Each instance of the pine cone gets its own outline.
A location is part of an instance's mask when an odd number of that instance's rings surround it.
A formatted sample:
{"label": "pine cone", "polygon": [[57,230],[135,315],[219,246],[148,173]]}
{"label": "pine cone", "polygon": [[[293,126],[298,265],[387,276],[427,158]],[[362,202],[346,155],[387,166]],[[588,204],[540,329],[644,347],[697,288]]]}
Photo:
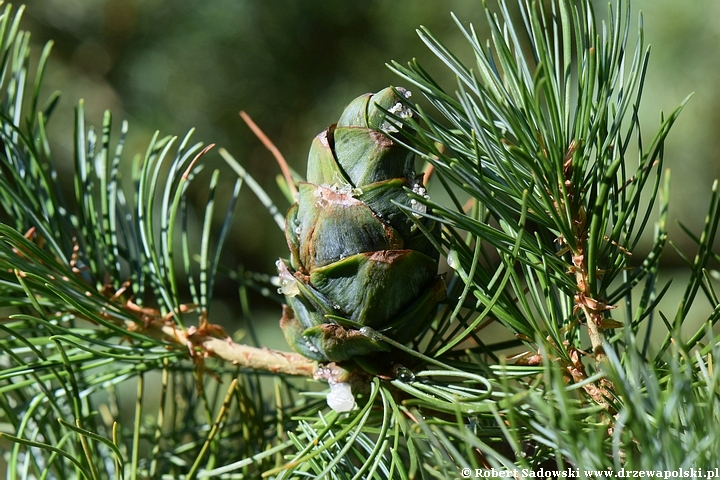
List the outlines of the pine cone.
{"label": "pine cone", "polygon": [[[290,265],[281,259],[277,262],[282,292],[292,310],[286,308],[280,324],[289,344],[301,354],[318,361],[341,361],[390,349],[372,334],[376,330],[403,344],[412,339],[426,327],[438,302],[445,296],[445,285],[437,275],[438,253],[428,238],[396,204],[418,209],[423,207],[407,195],[406,188],[422,195],[425,191],[419,178],[413,172],[414,154],[377,130],[381,127],[387,130],[401,127],[387,121],[380,107],[399,116],[409,115],[397,94],[389,87],[374,95],[368,94],[356,98],[344,111],[339,121],[314,139],[309,154],[307,182],[300,183],[297,203],[290,208],[286,218],[286,237],[291,253]],[[433,235],[437,234],[439,225],[418,215],[416,219]],[[409,92],[399,89],[401,94],[409,97]]]}

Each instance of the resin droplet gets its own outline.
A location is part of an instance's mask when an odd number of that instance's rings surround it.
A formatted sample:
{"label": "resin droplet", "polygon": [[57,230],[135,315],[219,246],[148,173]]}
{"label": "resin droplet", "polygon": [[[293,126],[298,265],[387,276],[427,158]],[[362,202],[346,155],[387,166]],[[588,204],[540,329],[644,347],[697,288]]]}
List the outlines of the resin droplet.
{"label": "resin droplet", "polygon": [[303,339],[307,348],[312,352],[315,353],[319,353],[319,351],[318,349],[307,337],[303,336]]}
{"label": "resin droplet", "polygon": [[370,327],[366,326],[359,328],[359,332],[366,337],[367,337],[374,341],[380,341],[382,340],[382,336],[376,331]]}
{"label": "resin droplet", "polygon": [[400,102],[398,102],[394,105],[388,111],[388,112],[396,115],[403,119],[412,117],[412,110],[404,105]]}
{"label": "resin droplet", "polygon": [[447,257],[447,262],[449,267],[454,270],[458,270],[459,266],[459,260],[457,251],[453,250],[450,250]]}
{"label": "resin droplet", "polygon": [[[402,119],[412,118],[413,114],[412,109],[401,102],[396,102],[393,106],[388,109],[388,112]],[[402,125],[396,122],[392,119],[388,118],[381,124],[381,129],[390,132],[398,132]],[[397,91],[407,99],[411,97],[412,93],[407,90],[399,88]]]}
{"label": "resin droplet", "polygon": [[412,371],[405,367],[401,365],[396,365],[394,368],[394,372],[397,380],[398,380],[404,383],[410,383],[415,381],[415,376]]}
{"label": "resin droplet", "polygon": [[288,269],[284,262],[280,259],[275,263],[279,273],[279,286],[278,293],[292,297],[298,295],[300,292],[297,284],[297,280]]}
{"label": "resin droplet", "polygon": [[[410,205],[411,209],[419,213],[416,214],[414,213],[413,215],[418,218],[427,212],[427,206],[415,199],[410,199]],[[426,199],[429,199],[429,195],[427,195],[426,190],[421,183],[415,183],[412,189],[413,193]]]}
{"label": "resin droplet", "polygon": [[356,404],[352,392],[351,387],[349,383],[329,383],[330,391],[327,395],[326,400],[329,407],[335,411],[341,413],[350,411],[355,408]]}

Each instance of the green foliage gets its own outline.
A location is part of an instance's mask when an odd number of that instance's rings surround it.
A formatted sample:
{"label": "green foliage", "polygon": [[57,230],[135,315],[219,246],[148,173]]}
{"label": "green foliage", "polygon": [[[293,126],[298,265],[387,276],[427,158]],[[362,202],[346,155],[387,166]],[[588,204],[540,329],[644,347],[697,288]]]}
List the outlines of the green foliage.
{"label": "green foliage", "polygon": [[[418,87],[443,116],[439,121],[419,109],[416,113],[428,126],[420,129],[419,153],[428,156],[445,181],[453,183],[474,200],[472,213],[465,214],[457,198],[452,206],[427,202],[450,228],[444,243],[454,264],[482,306],[515,333],[533,339],[540,332],[567,358],[562,345],[567,340],[577,347],[579,324],[571,313],[576,293],[611,305],[628,296],[632,287],[648,275],[660,257],[652,254],[638,266],[630,266],[630,258],[649,219],[660,184],[663,142],[678,112],[666,119],[651,145],[644,150],[636,114],[649,52],[643,52],[640,35],[630,68],[625,72],[625,45],[628,37],[627,10],[611,19],[606,41],[600,43],[589,3],[579,8],[557,1],[551,14],[524,12],[534,66],[523,55],[523,48],[506,7],[502,9],[504,23],[489,14],[494,49],[485,49],[473,31],[464,31],[478,58],[474,71],[463,65],[428,32],[420,31],[421,38],[458,75],[457,98],[449,97],[417,63],[394,67],[399,74]],[[442,350],[451,349],[468,335],[485,316],[481,315]],[[502,260],[498,270],[491,274],[476,264],[497,255]],[[666,240],[662,223],[654,247],[658,254]],[[649,185],[651,202],[643,202],[642,194]],[[635,154],[630,149],[632,140],[639,146]],[[630,113],[630,121],[621,121]],[[528,286],[531,295],[522,292]]]}
{"label": "green foliage", "polygon": [[[327,409],[323,396],[269,363],[259,367],[237,352],[268,353],[237,344],[211,321],[213,289],[221,274],[236,282],[250,338],[254,338],[247,289],[271,290],[270,276],[221,266],[221,254],[241,186],[248,184],[278,219],[278,209],[248,173],[224,150],[221,154],[239,176],[223,215],[217,205],[219,170],[206,177],[201,157],[210,150],[183,138],[155,136],[144,154],[136,155],[128,169],[123,144],[129,126],[123,122],[117,142],[109,112],[99,133],[85,126],[82,102],[76,114],[74,199],[64,200],[45,131],[58,94],[40,107],[39,91],[49,46],[31,69],[27,33],[18,30],[19,15],[6,6],[0,25],[0,132],[2,143],[0,163],[0,304],[8,316],[0,324],[0,442],[9,478],[298,478],[447,478],[463,468],[638,469],[715,468],[720,450],[720,394],[714,362],[720,352],[714,329],[720,310],[708,265],[719,257],[711,250],[720,218],[720,194],[715,187],[705,227],[699,238],[688,231],[699,250],[687,264],[693,274],[674,316],[657,309],[667,286],[657,287],[661,255],[666,245],[668,174],[662,172],[664,142],[679,110],[664,118],[651,143],[642,142],[638,112],[649,57],[641,36],[629,55],[630,9],[623,0],[610,10],[607,23],[599,24],[588,1],[554,0],[546,6],[519,2],[519,17],[502,0],[496,10],[485,6],[492,39],[486,43],[458,21],[477,63],[468,68],[425,29],[419,37],[459,79],[451,95],[416,62],[391,68],[432,106],[427,110],[399,95],[412,117],[387,110],[388,127],[399,122],[409,127],[384,131],[435,167],[434,178],[449,195],[446,204],[411,190],[395,204],[447,260],[453,272],[447,278],[448,294],[429,328],[404,344],[377,331],[371,339],[392,352],[392,375],[362,377],[354,386],[358,409],[343,414]],[[681,334],[701,290],[713,306],[713,313],[689,337]],[[642,259],[636,247],[658,206],[652,249]],[[206,195],[204,211],[192,212],[186,196],[197,187]],[[500,325],[507,338],[491,339],[482,332],[492,322]],[[425,230],[434,221],[444,226],[439,240]],[[657,346],[649,339],[659,327],[667,337]]]}
{"label": "green foliage", "polygon": [[[147,328],[157,323],[181,330],[188,322],[201,326],[207,317],[223,242],[242,181],[237,182],[216,241],[211,236],[219,171],[212,172],[199,238],[192,237],[186,192],[203,167],[196,163],[202,144],[190,144],[190,133],[175,147],[177,137],[154,137],[144,156],[136,156],[130,170],[121,168],[127,124],[123,123],[117,143],[111,140],[111,114],[106,114],[101,134],[85,127],[82,102],[76,114],[75,201],[64,201],[45,135],[46,123],[58,99],[56,94],[39,110],[38,91],[49,48],[42,54],[34,86],[24,98],[29,70],[28,34],[17,30],[20,14],[13,16],[8,5],[0,25],[3,52],[2,155],[1,199],[4,222],[0,227],[0,277],[2,306],[11,308],[9,317],[0,325],[3,368],[1,389],[3,446],[9,477],[60,478],[133,478],[163,474],[174,476],[229,463],[241,452],[248,457],[264,452],[295,407],[309,403],[296,399],[294,387],[284,384],[283,395],[270,405],[263,392],[274,385],[229,364],[205,363],[191,344],[179,348],[168,341],[173,336]],[[262,455],[240,471],[251,472],[274,463]],[[206,368],[219,380],[238,379],[229,389],[202,375]],[[121,170],[129,172],[129,178],[121,179]],[[197,241],[201,248],[193,250],[192,241]]]}

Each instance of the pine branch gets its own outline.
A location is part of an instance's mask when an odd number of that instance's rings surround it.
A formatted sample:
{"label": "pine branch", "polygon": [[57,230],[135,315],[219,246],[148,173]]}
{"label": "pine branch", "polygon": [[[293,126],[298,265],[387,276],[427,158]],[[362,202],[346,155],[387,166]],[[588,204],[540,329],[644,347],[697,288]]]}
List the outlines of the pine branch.
{"label": "pine branch", "polygon": [[[633,285],[651,273],[659,257],[659,248],[634,272],[634,279],[609,292],[610,285],[630,267],[630,258],[649,217],[659,190],[663,143],[681,108],[661,122],[660,130],[649,147],[643,148],[637,116],[649,56],[641,30],[632,57],[628,57],[629,3],[619,1],[617,11],[610,11],[606,36],[597,36],[595,14],[589,2],[556,1],[551,3],[551,16],[538,4],[520,4],[523,29],[504,1],[499,1],[499,16],[486,9],[491,39],[485,47],[474,30],[457,21],[477,60],[473,68],[466,66],[427,30],[420,29],[419,36],[444,64],[458,76],[455,97],[451,96],[415,61],[406,67],[396,63],[390,67],[425,96],[434,109],[434,113],[406,102],[414,117],[410,120],[387,114],[418,133],[416,137],[395,135],[395,139],[411,148],[436,167],[437,175],[475,201],[477,208],[466,214],[458,200],[455,208],[416,196],[448,230],[442,242],[449,262],[483,307],[473,322],[448,342],[437,339],[430,344],[444,344],[434,355],[441,355],[468,338],[486,316],[501,322],[530,348],[526,357],[538,362],[540,349],[564,364],[570,379],[582,384],[588,376],[577,354],[585,351],[579,327],[584,325],[597,372],[607,359],[605,333],[624,326],[610,316],[620,298],[628,301]],[[605,380],[584,388],[597,403],[608,407],[613,394],[612,384]],[[628,145],[636,137],[639,148],[635,173],[628,178],[625,168],[630,156]],[[642,192],[650,192],[650,202],[641,204]],[[521,40],[523,35],[529,46],[529,57]],[[626,69],[626,56],[632,60]]]}
{"label": "pine branch", "polygon": [[126,320],[125,327],[132,332],[136,332],[161,341],[175,344],[188,349],[190,357],[201,363],[203,358],[211,356],[230,363],[241,368],[261,371],[277,374],[297,376],[313,377],[317,370],[317,363],[293,352],[287,352],[235,343],[229,335],[221,328],[206,322],[198,327],[191,326],[184,330],[173,323],[166,320],[152,320],[139,326],[137,322]]}
{"label": "pine branch", "polygon": [[[630,5],[620,0],[601,26],[589,1],[554,0],[549,4],[518,1],[519,17],[501,0],[495,10],[485,4],[487,34],[456,20],[476,63],[467,67],[429,31],[420,29],[419,36],[457,78],[452,95],[416,62],[391,67],[431,104],[430,110],[413,102],[406,90],[384,91],[399,102],[377,112],[378,125],[363,125],[362,139],[409,148],[433,166],[433,181],[450,200],[442,203],[414,183],[389,202],[428,255],[443,254],[453,272],[446,277],[447,295],[438,308],[421,306],[436,316],[417,333],[412,314],[380,331],[330,312],[337,308],[318,296],[310,307],[327,306],[318,319],[326,331],[363,335],[358,345],[378,350],[371,363],[359,353],[348,363],[317,363],[300,355],[241,344],[210,320],[214,285],[222,274],[239,285],[242,318],[251,318],[246,289],[296,294],[293,279],[222,268],[221,256],[242,186],[250,186],[282,230],[287,220],[259,183],[225,149],[218,152],[238,176],[220,213],[221,169],[203,174],[210,146],[158,134],[125,170],[126,121],[114,141],[112,115],[106,113],[100,132],[86,126],[81,102],[76,113],[74,196],[64,200],[45,131],[58,96],[39,109],[39,87],[50,47],[40,57],[34,89],[24,88],[31,69],[27,38],[7,6],[0,21],[0,142],[0,306],[12,312],[0,324],[0,436],[13,446],[1,445],[12,478],[160,478],[297,478],[448,478],[462,468],[507,470],[548,466],[583,469],[675,469],[693,462],[709,466],[720,450],[720,408],[717,335],[711,330],[720,318],[720,307],[708,265],[720,257],[712,248],[720,218],[720,195],[715,187],[703,233],[688,232],[699,252],[687,262],[693,274],[674,316],[666,317],[657,307],[669,286],[657,287],[662,252],[667,242],[669,176],[662,172],[665,140],[681,109],[664,118],[652,143],[642,142],[638,111],[649,57],[641,34],[634,48],[628,46]],[[353,380],[355,410],[344,413],[327,409],[326,392],[308,392],[308,378],[335,383]],[[700,291],[715,308],[702,326],[687,338],[680,332]],[[642,259],[636,248],[656,205],[660,210],[651,251]],[[197,206],[198,228],[193,227],[189,191],[198,188],[207,196]],[[298,177],[280,161],[284,174],[283,192],[294,202],[292,187]],[[343,355],[329,336],[318,336],[324,355]],[[658,349],[649,340],[661,320],[668,336]],[[351,123],[369,112],[360,107],[343,119]],[[292,323],[291,310],[285,306],[283,324]],[[129,402],[122,391],[137,392]],[[309,342],[293,339],[300,350]],[[625,317],[614,306],[625,303]],[[508,357],[508,348],[524,350]],[[317,189],[334,189],[320,181]]]}

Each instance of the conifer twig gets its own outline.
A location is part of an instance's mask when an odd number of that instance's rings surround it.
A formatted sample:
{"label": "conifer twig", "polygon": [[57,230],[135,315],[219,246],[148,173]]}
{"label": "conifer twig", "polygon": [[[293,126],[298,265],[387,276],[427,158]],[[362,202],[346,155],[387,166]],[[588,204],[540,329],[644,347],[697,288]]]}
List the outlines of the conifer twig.
{"label": "conifer twig", "polygon": [[202,357],[212,356],[245,368],[286,375],[312,377],[317,369],[317,363],[293,352],[287,352],[235,343],[230,336],[222,335],[217,336],[210,333],[218,331],[213,329],[199,329],[192,326],[186,329],[180,328],[176,325],[159,320],[147,322],[144,327],[138,327],[138,323],[128,320],[125,324],[129,331],[141,329],[143,333],[153,338],[187,347],[195,358],[198,354]]}

